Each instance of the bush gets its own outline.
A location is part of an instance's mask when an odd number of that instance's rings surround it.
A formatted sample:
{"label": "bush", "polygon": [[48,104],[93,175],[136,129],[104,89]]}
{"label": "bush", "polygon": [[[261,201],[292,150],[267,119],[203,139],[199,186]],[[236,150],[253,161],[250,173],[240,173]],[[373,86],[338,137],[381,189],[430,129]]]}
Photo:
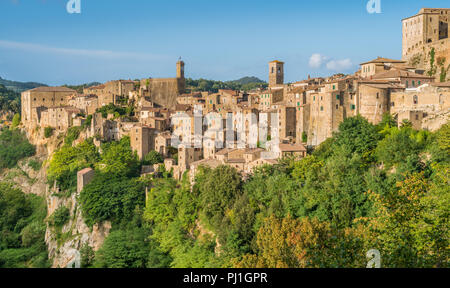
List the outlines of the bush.
{"label": "bush", "polygon": [[39,161],[34,159],[30,159],[32,160],[29,160],[28,165],[30,167],[35,171],[39,171],[40,170],[42,166],[42,162]]}
{"label": "bush", "polygon": [[12,122],[12,128],[15,128],[20,125],[21,119],[20,113],[19,115],[18,113],[14,115]]}
{"label": "bush", "polygon": [[45,139],[46,138],[50,138],[53,134],[54,128],[50,127],[45,127],[44,132]]}
{"label": "bush", "polygon": [[46,203],[44,199],[35,195],[26,195],[21,190],[13,188],[10,184],[0,183],[0,268],[45,268],[49,267],[47,252],[47,248],[44,240],[46,227],[44,220],[47,214]]}
{"label": "bush", "polygon": [[49,221],[50,224],[55,227],[61,227],[65,225],[69,219],[70,217],[70,211],[67,207],[63,206],[59,208],[50,216]]}
{"label": "bush", "polygon": [[81,127],[73,127],[69,128],[65,138],[65,144],[71,146],[72,146],[72,144],[79,136],[82,129]]}
{"label": "bush", "polygon": [[133,218],[136,206],[145,207],[145,188],[144,184],[135,179],[128,179],[122,176],[109,173],[107,174],[97,174],[91,183],[85,186],[80,195],[80,200],[83,217],[87,225],[91,226],[97,223],[109,220],[118,223],[124,220],[129,220]]}
{"label": "bush", "polygon": [[147,155],[146,154],[143,161],[144,165],[153,165],[161,163],[165,162],[164,161],[163,156],[156,151],[152,150],[154,151],[150,151]]}
{"label": "bush", "polygon": [[54,153],[47,171],[47,176],[48,180],[52,185],[55,180],[61,190],[73,192],[76,188],[76,178],[77,172],[85,168],[93,167],[100,157],[97,150],[91,139],[85,141],[74,147],[65,145],[61,149]]}
{"label": "bush", "polygon": [[35,155],[35,148],[21,132],[17,130],[5,130],[0,133],[0,169],[5,168],[11,168],[15,166],[19,160],[28,157]]}

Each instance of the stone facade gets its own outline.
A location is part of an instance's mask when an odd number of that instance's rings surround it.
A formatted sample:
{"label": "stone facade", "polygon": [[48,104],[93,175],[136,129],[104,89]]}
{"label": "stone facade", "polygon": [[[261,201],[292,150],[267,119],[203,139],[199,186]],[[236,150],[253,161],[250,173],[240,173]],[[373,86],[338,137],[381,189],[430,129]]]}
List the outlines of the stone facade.
{"label": "stone facade", "polygon": [[21,97],[21,110],[22,122],[28,127],[35,125],[37,125],[38,121],[37,117],[37,113],[33,113],[33,109],[34,110],[41,107],[52,107],[67,106],[69,100],[72,95],[76,94],[76,91],[65,87],[40,87],[22,92]]}

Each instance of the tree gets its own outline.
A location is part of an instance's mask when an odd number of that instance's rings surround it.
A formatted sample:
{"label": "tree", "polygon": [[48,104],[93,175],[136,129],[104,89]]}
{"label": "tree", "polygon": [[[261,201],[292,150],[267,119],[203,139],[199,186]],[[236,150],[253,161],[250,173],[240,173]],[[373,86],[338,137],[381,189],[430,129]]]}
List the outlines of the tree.
{"label": "tree", "polygon": [[44,132],[45,139],[46,138],[50,138],[53,134],[54,129],[51,127],[45,127]]}
{"label": "tree", "polygon": [[145,165],[152,165],[162,163],[164,162],[164,160],[161,154],[154,150],[153,150],[148,153],[148,154],[144,156],[144,161],[143,161]]}
{"label": "tree", "polygon": [[35,147],[31,144],[29,142],[25,135],[18,130],[4,130],[0,132],[0,169],[7,168],[11,168],[15,166],[19,160],[28,157],[35,155]]}
{"label": "tree", "polygon": [[91,183],[85,186],[83,190],[80,194],[80,200],[83,217],[86,223],[90,226],[100,222],[110,220],[116,223],[133,219],[135,207],[145,207],[145,189],[143,183],[136,179],[129,179],[123,176],[119,176],[115,174],[108,174],[98,173],[94,178]]}
{"label": "tree", "polygon": [[102,153],[100,162],[97,164],[97,168],[101,171],[106,174],[125,175],[131,177],[138,176],[140,169],[140,162],[136,153],[131,149],[129,137],[124,137],[118,142],[108,143],[102,146],[103,153]]}
{"label": "tree", "polygon": [[427,75],[431,77],[435,76],[437,71],[437,68],[435,64],[436,61],[435,56],[435,49],[434,47],[430,50],[429,54],[429,58],[430,68],[427,72]]}
{"label": "tree", "polygon": [[215,229],[220,229],[220,224],[226,210],[230,207],[234,200],[241,192],[241,187],[242,181],[237,171],[233,167],[222,165],[213,170],[204,168],[195,180],[200,193],[200,204],[203,212]]}
{"label": "tree", "polygon": [[335,147],[340,147],[345,146],[347,150],[351,153],[357,153],[361,155],[365,161],[371,161],[373,152],[377,144],[381,137],[377,131],[376,127],[370,123],[364,118],[359,115],[358,116],[346,119],[339,125],[339,129],[335,136],[335,141],[333,145]]}
{"label": "tree", "polygon": [[12,123],[12,128],[15,128],[19,126],[21,121],[21,117],[20,114],[16,113],[13,118]]}
{"label": "tree", "polygon": [[410,155],[415,154],[419,151],[420,147],[413,137],[410,136],[415,134],[410,128],[404,128],[399,130],[397,129],[392,131],[392,134],[386,137],[386,138],[379,142],[378,146],[375,152],[376,158],[386,166],[386,168],[390,168],[393,166],[402,162]]}
{"label": "tree", "polygon": [[364,239],[361,237],[361,233],[356,230],[348,229],[342,233],[332,228],[329,223],[321,222],[316,219],[305,218],[301,220],[294,219],[289,216],[280,220],[271,215],[265,222],[259,231],[257,237],[257,254],[248,254],[243,256],[241,261],[235,261],[235,266],[239,268],[319,268],[332,267],[336,268],[353,267],[362,267],[365,259],[364,254]]}
{"label": "tree", "polygon": [[106,238],[103,245],[96,254],[94,266],[100,268],[146,268],[147,260],[148,262],[149,248],[148,241],[146,240],[147,236],[145,232],[142,228],[136,228],[126,231],[122,230],[114,231]]}
{"label": "tree", "polygon": [[74,147],[65,145],[56,152],[54,154],[50,161],[47,171],[47,178],[50,183],[56,182],[61,190],[66,191],[73,192],[76,187],[76,178],[77,172],[85,168],[93,167],[100,157],[96,147],[93,143],[92,138],[85,141]]}

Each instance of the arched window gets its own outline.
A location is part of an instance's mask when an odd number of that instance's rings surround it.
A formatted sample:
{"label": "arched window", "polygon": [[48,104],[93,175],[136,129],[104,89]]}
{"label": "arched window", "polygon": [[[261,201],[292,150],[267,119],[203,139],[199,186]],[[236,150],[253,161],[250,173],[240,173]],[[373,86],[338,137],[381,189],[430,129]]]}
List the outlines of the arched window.
{"label": "arched window", "polygon": [[417,105],[418,103],[418,97],[416,94],[413,98],[414,105]]}

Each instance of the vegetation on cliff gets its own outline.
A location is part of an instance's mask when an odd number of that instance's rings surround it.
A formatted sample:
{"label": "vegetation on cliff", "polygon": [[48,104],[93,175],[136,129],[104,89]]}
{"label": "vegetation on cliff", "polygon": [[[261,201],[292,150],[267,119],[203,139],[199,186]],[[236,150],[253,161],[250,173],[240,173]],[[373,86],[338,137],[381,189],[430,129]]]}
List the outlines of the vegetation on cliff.
{"label": "vegetation on cliff", "polygon": [[47,248],[44,240],[46,227],[45,218],[47,213],[45,199],[34,195],[26,195],[21,191],[8,184],[0,182],[0,268],[46,268],[50,266],[47,255]]}
{"label": "vegetation on cliff", "polygon": [[35,147],[31,144],[29,142],[25,135],[20,131],[16,129],[8,130],[10,129],[0,130],[0,171],[5,168],[12,168],[16,165],[18,161],[24,158],[32,156],[35,154]]}
{"label": "vegetation on cliff", "polygon": [[[233,168],[222,166],[215,169],[200,168],[192,188],[186,174],[181,182],[170,177],[170,171],[147,178],[138,178],[138,173],[130,173],[138,163],[119,160],[116,164],[109,162],[116,158],[113,154],[129,151],[129,142],[110,144],[123,146],[105,158],[98,161],[96,178],[81,193],[83,215],[90,225],[99,221],[112,220],[113,224],[112,232],[98,252],[90,255],[88,267],[356,267],[363,267],[367,264],[365,254],[370,249],[381,250],[383,267],[449,267],[449,255],[448,251],[450,191],[448,187],[450,126],[446,125],[439,132],[415,131],[408,124],[399,129],[390,117],[386,116],[381,124],[374,126],[360,116],[344,120],[335,136],[324,143],[310,155],[302,160],[284,159],[277,165],[260,167],[253,176],[245,180]],[[144,188],[148,184],[151,188],[147,200],[144,204]],[[116,167],[103,174],[104,167]]]}

